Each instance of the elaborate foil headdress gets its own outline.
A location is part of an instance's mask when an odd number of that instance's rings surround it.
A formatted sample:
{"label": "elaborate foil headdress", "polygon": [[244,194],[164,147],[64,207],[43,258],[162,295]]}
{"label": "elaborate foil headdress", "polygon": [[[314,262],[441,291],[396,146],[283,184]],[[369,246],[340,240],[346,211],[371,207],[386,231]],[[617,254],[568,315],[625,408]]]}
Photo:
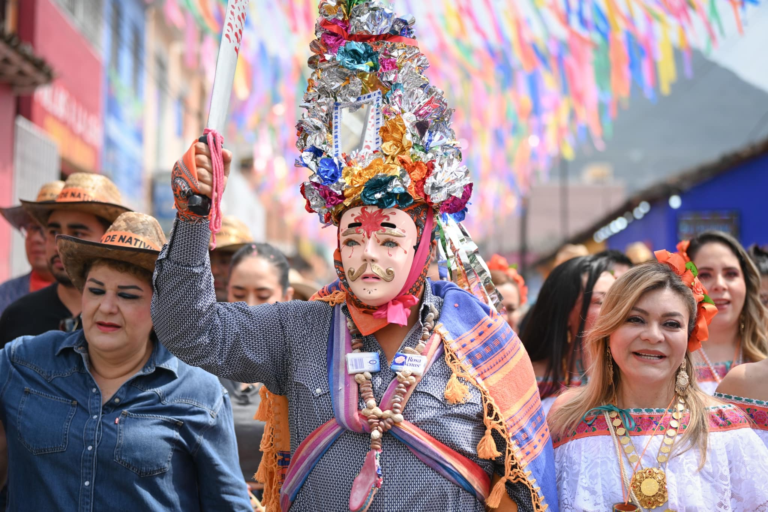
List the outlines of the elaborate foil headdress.
{"label": "elaborate foil headdress", "polygon": [[353,206],[370,205],[382,208],[406,208],[415,203],[426,203],[435,211],[440,260],[457,284],[477,295],[489,304],[498,305],[499,299],[485,265],[469,235],[459,223],[464,219],[472,193],[471,172],[462,162],[461,150],[451,127],[452,113],[442,91],[431,84],[424,74],[429,64],[416,43],[413,17],[397,17],[387,1],[322,0],[319,7],[320,15],[315,28],[316,39],[309,45],[314,55],[308,60],[312,72],[302,106],[305,110],[297,126],[299,156],[295,165],[309,169],[309,179],[300,186],[308,211],[318,214],[322,223],[337,225],[343,211]]}

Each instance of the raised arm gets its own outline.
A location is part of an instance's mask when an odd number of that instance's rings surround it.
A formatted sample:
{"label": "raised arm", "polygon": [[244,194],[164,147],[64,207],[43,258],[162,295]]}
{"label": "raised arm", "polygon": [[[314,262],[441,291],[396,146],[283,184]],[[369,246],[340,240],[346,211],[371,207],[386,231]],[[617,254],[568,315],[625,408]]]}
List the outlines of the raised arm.
{"label": "raised arm", "polygon": [[283,381],[287,375],[288,348],[285,319],[296,318],[297,314],[291,311],[298,305],[280,304],[249,307],[244,303],[216,303],[208,251],[210,232],[207,224],[199,223],[195,224],[177,220],[170,240],[158,258],[153,283],[152,315],[155,331],[160,341],[177,357],[188,364],[202,368],[213,374],[240,382],[263,382],[271,392],[283,394]]}

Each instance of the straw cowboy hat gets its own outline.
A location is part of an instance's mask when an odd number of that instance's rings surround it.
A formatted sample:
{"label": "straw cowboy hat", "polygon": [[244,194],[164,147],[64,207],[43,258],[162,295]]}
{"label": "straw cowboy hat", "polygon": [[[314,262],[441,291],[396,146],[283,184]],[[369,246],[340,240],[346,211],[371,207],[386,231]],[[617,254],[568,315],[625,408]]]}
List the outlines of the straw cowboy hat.
{"label": "straw cowboy hat", "polygon": [[150,271],[154,271],[156,259],[167,240],[157,220],[149,215],[133,212],[128,212],[120,215],[109,228],[98,243],[63,235],[57,236],[57,245],[62,262],[74,285],[82,291],[86,277],[85,273],[88,265],[97,259],[107,259],[125,262]]}
{"label": "straw cowboy hat", "polygon": [[225,216],[222,220],[221,230],[216,235],[216,244],[215,251],[230,252],[235,252],[249,243],[255,242],[249,229],[244,223],[234,216]]}
{"label": "straw cowboy hat", "polygon": [[119,191],[112,181],[102,175],[87,173],[73,173],[66,181],[63,188],[56,198],[55,202],[43,203],[28,201],[21,202],[26,212],[30,214],[36,222],[45,227],[51,213],[55,210],[69,209],[91,214],[113,223],[122,213],[132,211],[128,208],[121,205],[122,199]]}
{"label": "straw cowboy hat", "polygon": [[304,278],[299,272],[294,269],[289,269],[289,284],[294,290],[294,300],[300,300],[309,301],[312,296],[320,289],[320,286]]}
{"label": "straw cowboy hat", "polygon": [[[31,223],[34,223],[34,219],[26,212],[23,206],[19,205],[14,207],[0,208],[0,213],[15,229],[20,230]],[[65,185],[63,181],[59,180],[47,183],[42,186],[39,191],[35,202],[40,203],[51,202],[55,201],[58,195]]]}

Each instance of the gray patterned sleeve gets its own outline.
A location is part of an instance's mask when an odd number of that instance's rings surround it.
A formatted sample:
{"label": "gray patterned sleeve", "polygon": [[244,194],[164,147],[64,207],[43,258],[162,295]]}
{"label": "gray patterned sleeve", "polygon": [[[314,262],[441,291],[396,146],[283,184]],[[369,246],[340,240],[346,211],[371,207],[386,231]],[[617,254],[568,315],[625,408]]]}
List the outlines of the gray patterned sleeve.
{"label": "gray patterned sleeve", "polygon": [[286,331],[285,318],[294,318],[292,303],[249,307],[244,303],[216,303],[208,251],[210,232],[207,225],[186,223],[177,219],[170,239],[158,258],[153,279],[152,317],[156,334],[169,351],[185,362],[219,376],[241,382],[262,382],[274,393],[283,394],[289,357]]}

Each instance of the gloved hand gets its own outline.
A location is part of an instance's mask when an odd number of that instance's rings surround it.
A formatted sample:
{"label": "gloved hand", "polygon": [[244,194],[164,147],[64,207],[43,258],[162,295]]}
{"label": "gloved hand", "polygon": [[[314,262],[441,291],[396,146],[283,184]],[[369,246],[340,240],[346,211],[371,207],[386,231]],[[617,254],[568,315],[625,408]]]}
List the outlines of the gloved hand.
{"label": "gloved hand", "polygon": [[[213,180],[211,154],[210,150],[207,144],[198,141],[193,144],[180,160],[175,163],[172,173],[172,186],[176,208],[179,217],[182,221],[195,223],[206,222],[210,219],[210,211],[197,213],[190,210],[190,198],[195,195],[201,196],[210,199],[212,195],[212,184]],[[226,186],[232,159],[232,153],[225,149],[222,153],[224,165],[224,186]]]}

